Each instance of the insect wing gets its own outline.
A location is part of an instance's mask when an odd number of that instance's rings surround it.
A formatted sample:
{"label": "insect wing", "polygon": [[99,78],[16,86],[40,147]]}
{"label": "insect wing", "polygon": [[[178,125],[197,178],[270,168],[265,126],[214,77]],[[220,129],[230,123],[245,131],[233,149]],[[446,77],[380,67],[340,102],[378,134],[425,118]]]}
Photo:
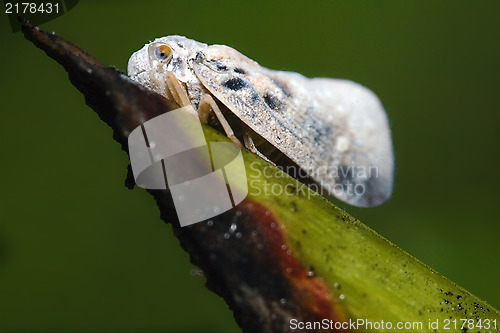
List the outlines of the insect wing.
{"label": "insect wing", "polygon": [[213,45],[195,53],[190,60],[191,66],[204,87],[253,130],[282,152],[304,170],[325,189],[339,199],[355,206],[364,207],[376,206],[386,201],[392,193],[394,168],[391,137],[386,114],[376,95],[368,89],[352,81],[320,78],[309,79],[297,73],[270,70],[263,67],[230,47],[219,45]]}

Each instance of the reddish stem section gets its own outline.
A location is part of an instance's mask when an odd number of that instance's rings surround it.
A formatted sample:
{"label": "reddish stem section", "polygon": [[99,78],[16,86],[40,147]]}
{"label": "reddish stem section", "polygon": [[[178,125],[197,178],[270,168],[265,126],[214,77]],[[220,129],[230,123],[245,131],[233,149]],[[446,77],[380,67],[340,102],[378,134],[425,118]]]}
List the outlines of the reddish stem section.
{"label": "reddish stem section", "polygon": [[[189,253],[192,263],[203,269],[207,282],[207,287],[223,297],[234,313],[236,320],[244,332],[290,332],[290,320],[295,319],[300,322],[319,321],[323,319],[341,320],[346,317],[335,307],[332,292],[321,278],[308,275],[308,271],[289,250],[279,221],[263,204],[247,199],[235,208],[211,220],[180,228],[170,193],[166,191],[150,191],[158,203],[162,218],[165,222],[170,223],[183,248]],[[102,66],[99,62],[79,48],[56,35],[45,32],[24,21],[23,28],[24,36],[62,65],[68,73],[71,81],[85,96],[87,104],[113,129],[115,139],[128,152],[127,142],[128,134],[145,121],[179,107],[163,97],[137,84],[121,73],[112,68]],[[209,195],[211,189],[199,189]]]}

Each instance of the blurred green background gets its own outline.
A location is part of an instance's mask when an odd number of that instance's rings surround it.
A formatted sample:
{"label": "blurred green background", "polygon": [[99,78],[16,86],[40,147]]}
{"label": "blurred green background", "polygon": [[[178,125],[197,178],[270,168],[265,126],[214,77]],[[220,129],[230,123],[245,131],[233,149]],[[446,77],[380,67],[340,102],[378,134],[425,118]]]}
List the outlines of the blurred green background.
{"label": "blurred green background", "polygon": [[[263,2],[211,1],[82,1],[68,13],[40,27],[63,36],[105,63],[125,71],[129,55],[153,38],[171,34],[184,35],[203,42],[229,45],[269,68],[296,71],[308,76],[349,78],[370,87],[381,98],[390,117],[396,156],[396,180],[393,198],[381,207],[361,210],[339,203],[346,211],[434,269],[496,307],[500,308],[499,221],[500,209],[498,191],[500,89],[500,1],[343,1]],[[6,16],[0,14],[1,53],[1,104],[0,141],[2,186],[0,204],[0,331],[117,331],[228,332],[239,331],[225,302],[204,288],[204,279],[189,274],[193,268],[170,228],[161,221],[154,201],[143,189],[128,190],[123,186],[128,158],[113,139],[111,130],[85,105],[82,95],[69,83],[65,70],[17,33],[11,33]]]}

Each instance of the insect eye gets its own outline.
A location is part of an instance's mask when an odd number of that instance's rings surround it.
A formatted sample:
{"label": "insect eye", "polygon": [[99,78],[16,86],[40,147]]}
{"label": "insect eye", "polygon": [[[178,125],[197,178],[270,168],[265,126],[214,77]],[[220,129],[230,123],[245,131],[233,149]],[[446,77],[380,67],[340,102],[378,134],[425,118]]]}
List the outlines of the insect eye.
{"label": "insect eye", "polygon": [[165,45],[159,45],[155,50],[155,55],[158,60],[165,60],[169,58],[172,52],[171,48],[169,46]]}

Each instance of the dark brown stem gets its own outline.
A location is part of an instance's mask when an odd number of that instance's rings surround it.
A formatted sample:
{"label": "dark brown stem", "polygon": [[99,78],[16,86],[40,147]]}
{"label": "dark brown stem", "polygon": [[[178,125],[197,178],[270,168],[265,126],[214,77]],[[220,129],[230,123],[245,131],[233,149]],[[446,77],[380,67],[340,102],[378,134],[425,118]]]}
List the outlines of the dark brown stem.
{"label": "dark brown stem", "polygon": [[[260,203],[247,199],[235,208],[207,222],[202,222],[186,227],[180,228],[169,191],[150,191],[157,203],[164,221],[170,223],[184,250],[189,253],[191,262],[203,270],[207,280],[207,287],[222,297],[233,311],[237,322],[245,332],[280,332],[289,331],[289,319],[294,318],[300,321],[319,320],[326,318],[334,319],[329,290],[320,279],[310,277],[295,257],[283,255],[282,247],[286,242],[274,216]],[[84,51],[54,34],[48,33],[24,20],[23,29],[25,37],[64,67],[72,83],[85,96],[86,102],[113,131],[115,139],[128,154],[127,140],[129,133],[144,122],[168,111],[178,108],[176,104],[130,80],[126,75],[112,68],[104,66]],[[225,237],[231,226],[235,225],[241,237]]]}

